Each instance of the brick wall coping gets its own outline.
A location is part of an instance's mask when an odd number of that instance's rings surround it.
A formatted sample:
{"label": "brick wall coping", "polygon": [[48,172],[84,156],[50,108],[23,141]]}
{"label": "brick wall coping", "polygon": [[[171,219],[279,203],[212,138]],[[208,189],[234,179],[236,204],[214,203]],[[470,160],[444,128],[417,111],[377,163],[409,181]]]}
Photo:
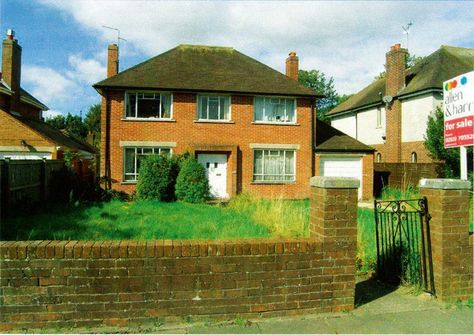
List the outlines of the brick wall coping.
{"label": "brick wall coping", "polygon": [[360,182],[358,179],[349,177],[335,177],[319,176],[315,176],[310,179],[310,184],[312,187],[327,188],[348,189],[359,188]]}
{"label": "brick wall coping", "polygon": [[153,257],[196,257],[219,256],[262,255],[289,254],[323,252],[334,248],[351,247],[352,241],[344,244],[333,242],[322,243],[312,238],[305,238],[289,239],[261,239],[221,240],[216,241],[202,240],[161,240],[139,241],[128,240],[124,241],[54,241],[50,240],[26,241],[0,241],[0,259],[36,259],[73,258],[130,258]]}
{"label": "brick wall coping", "polygon": [[420,188],[441,189],[447,190],[451,189],[455,189],[459,190],[464,189],[470,189],[471,185],[470,181],[466,180],[454,179],[421,179],[419,183]]}

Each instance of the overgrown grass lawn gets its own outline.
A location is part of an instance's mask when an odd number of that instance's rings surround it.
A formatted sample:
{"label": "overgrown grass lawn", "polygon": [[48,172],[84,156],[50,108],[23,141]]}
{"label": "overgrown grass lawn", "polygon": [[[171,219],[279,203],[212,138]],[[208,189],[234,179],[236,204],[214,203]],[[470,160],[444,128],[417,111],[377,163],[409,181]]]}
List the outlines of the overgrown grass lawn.
{"label": "overgrown grass lawn", "polygon": [[[169,203],[154,201],[144,201],[124,202],[116,200],[108,202],[77,206],[71,205],[45,209],[30,215],[23,215],[7,220],[1,224],[0,240],[32,240],[45,239],[68,240],[109,240],[132,239],[137,240],[160,239],[213,239],[246,238],[280,236],[307,236],[309,217],[309,201],[261,200],[253,201],[243,198],[225,205],[193,204],[179,202]],[[279,227],[285,225],[285,230]],[[280,208],[275,207],[278,202]]]}

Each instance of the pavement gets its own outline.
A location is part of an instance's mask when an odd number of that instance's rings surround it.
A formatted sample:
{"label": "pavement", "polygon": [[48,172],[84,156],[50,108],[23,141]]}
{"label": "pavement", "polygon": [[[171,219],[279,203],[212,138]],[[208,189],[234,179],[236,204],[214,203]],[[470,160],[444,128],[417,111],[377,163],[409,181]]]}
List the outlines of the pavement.
{"label": "pavement", "polygon": [[[443,304],[428,294],[416,291],[409,287],[395,287],[384,284],[372,279],[359,279],[356,288],[356,307],[352,312],[316,314],[309,314],[300,316],[250,319],[242,319],[237,317],[224,322],[210,319],[187,318],[179,322],[170,323],[166,322],[160,323],[153,326],[140,326],[132,328],[98,329],[89,329],[84,332],[101,333],[141,333],[214,334],[218,333],[229,334],[233,333],[244,334],[277,333],[282,334],[286,333],[349,334],[357,333],[368,334],[474,334],[473,309],[465,304]],[[75,334],[83,332],[79,329],[74,329]]]}

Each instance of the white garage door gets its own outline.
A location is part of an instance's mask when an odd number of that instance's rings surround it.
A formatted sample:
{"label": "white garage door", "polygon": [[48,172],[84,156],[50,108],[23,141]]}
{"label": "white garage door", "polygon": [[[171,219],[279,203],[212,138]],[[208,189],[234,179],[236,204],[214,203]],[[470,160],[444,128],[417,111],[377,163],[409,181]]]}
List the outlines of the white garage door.
{"label": "white garage door", "polygon": [[343,177],[348,177],[357,178],[360,182],[360,186],[358,190],[358,194],[359,200],[362,196],[362,159],[359,157],[321,157],[320,162],[320,176]]}

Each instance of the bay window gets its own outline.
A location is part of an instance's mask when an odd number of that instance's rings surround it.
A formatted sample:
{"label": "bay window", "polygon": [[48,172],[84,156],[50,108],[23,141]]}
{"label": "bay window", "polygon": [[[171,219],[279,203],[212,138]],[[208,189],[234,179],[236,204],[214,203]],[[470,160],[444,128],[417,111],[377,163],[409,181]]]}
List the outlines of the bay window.
{"label": "bay window", "polygon": [[290,182],[295,181],[296,170],[295,159],[295,150],[272,150],[274,149],[267,150],[264,149],[260,150],[254,150],[254,182]]}
{"label": "bay window", "polygon": [[169,155],[171,154],[171,148],[153,147],[125,147],[124,150],[124,181],[137,181],[141,160],[147,156],[152,155],[166,154]]}

